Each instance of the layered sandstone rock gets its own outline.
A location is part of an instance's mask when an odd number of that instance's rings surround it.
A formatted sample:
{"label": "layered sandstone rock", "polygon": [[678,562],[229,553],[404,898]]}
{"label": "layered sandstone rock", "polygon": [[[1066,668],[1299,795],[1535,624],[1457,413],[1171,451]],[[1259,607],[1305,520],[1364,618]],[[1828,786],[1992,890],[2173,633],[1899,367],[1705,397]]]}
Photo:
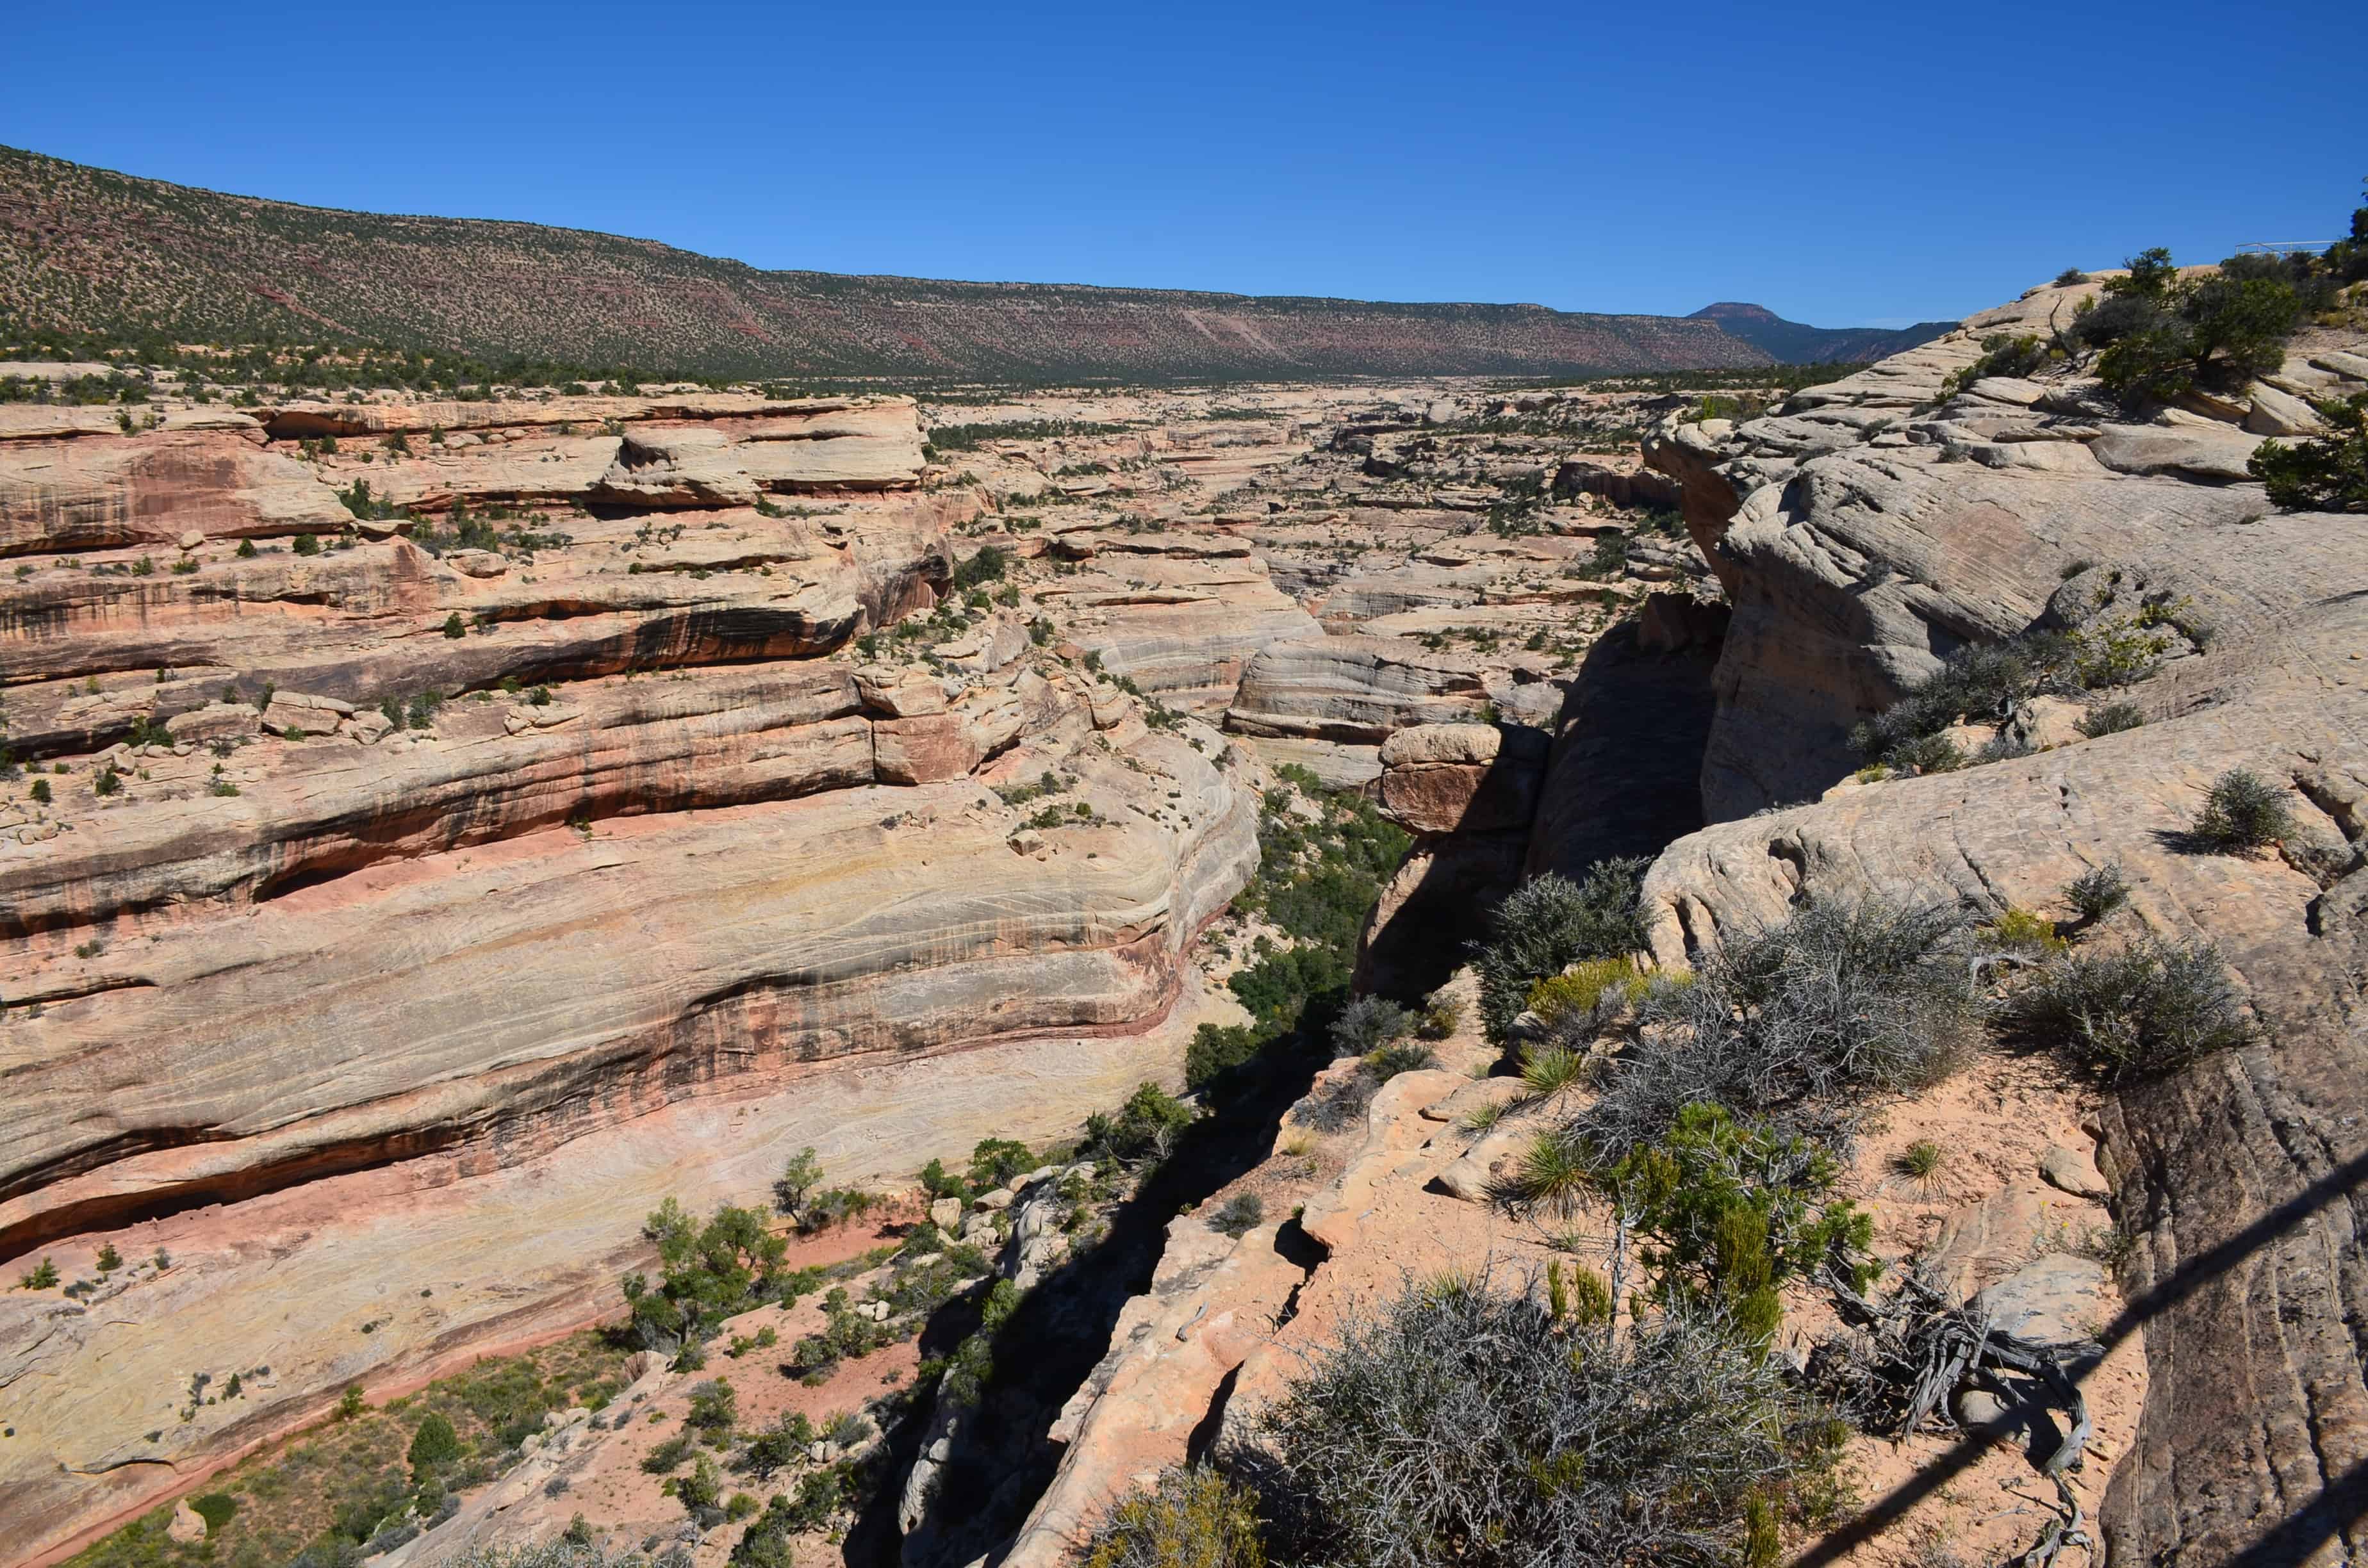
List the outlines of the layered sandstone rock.
{"label": "layered sandstone rock", "polygon": [[1251,661],[1226,717],[1226,728],[1244,734],[1289,736],[1380,744],[1395,731],[1418,724],[1447,723],[1477,717],[1486,699],[1479,676],[1470,662],[1446,655],[1429,655],[1396,640],[1341,636],[1270,645]]}
{"label": "layered sandstone rock", "polygon": [[[894,1180],[989,1133],[1051,1138],[1176,1066],[1200,1006],[1184,949],[1255,864],[1257,764],[1196,722],[1147,729],[1136,700],[1031,642],[1021,619],[941,602],[956,523],[974,496],[867,494],[914,480],[919,442],[909,403],[781,404],[750,398],[714,411],[637,402],[621,435],[566,433],[573,407],[507,424],[482,405],[306,414],[283,437],[347,431],[341,452],[283,452],[251,427],[0,439],[0,516],[25,572],[0,587],[8,744],[40,770],[0,803],[0,1038],[17,1091],[0,1143],[0,1252],[52,1256],[74,1278],[106,1242],[140,1259],[79,1300],[26,1291],[0,1300],[0,1375],[16,1436],[0,1460],[12,1539],[36,1556],[366,1384],[609,1312],[640,1215],[670,1193],[696,1205],[763,1188],[767,1167],[813,1142],[842,1179]],[[563,516],[442,517],[358,518],[338,497],[348,472],[415,506],[542,498]],[[250,1398],[176,1414],[190,1376],[268,1366]],[[1061,820],[1036,826],[996,789],[1058,774]],[[38,478],[52,447],[82,460],[94,500]],[[363,461],[357,430],[418,431],[444,434]],[[820,508],[746,504],[788,489],[838,493]],[[180,568],[143,555],[171,537]]]}

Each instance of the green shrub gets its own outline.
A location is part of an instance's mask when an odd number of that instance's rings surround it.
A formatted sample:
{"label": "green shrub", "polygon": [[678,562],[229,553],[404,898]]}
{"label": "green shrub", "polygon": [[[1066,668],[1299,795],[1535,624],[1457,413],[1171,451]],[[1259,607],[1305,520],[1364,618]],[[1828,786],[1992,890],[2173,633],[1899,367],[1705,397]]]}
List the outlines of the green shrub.
{"label": "green shrub", "polygon": [[2011,1017],[2022,1028],[2114,1082],[2161,1075],[2251,1040],[2254,1033],[2222,958],[2208,943],[2177,947],[2150,940],[2115,953],[2074,952],[2045,966],[2012,1000]]}
{"label": "green shrub", "polygon": [[217,1492],[199,1495],[191,1500],[190,1506],[204,1521],[210,1535],[222,1529],[237,1512],[239,1500],[228,1494]]}
{"label": "green shrub", "polygon": [[1584,960],[1570,970],[1535,982],[1525,997],[1526,1008],[1550,1026],[1570,1019],[1583,1025],[1590,1025],[1600,1008],[1608,1004],[1615,1007],[1641,997],[1645,988],[1645,980],[1630,955]]}
{"label": "green shrub", "polygon": [[973,1148],[968,1172],[971,1190],[981,1192],[1007,1186],[1016,1178],[1035,1168],[1039,1163],[1035,1153],[1026,1144],[1016,1141],[989,1137],[979,1142]]}
{"label": "green shrub", "polygon": [[968,590],[986,582],[1001,580],[1008,569],[1009,558],[1007,552],[997,546],[985,545],[969,559],[954,566],[951,578],[952,586],[956,591]]}
{"label": "green shrub", "polygon": [[2306,297],[2278,264],[2240,257],[2223,263],[2217,274],[2181,278],[2168,252],[2157,247],[2131,261],[2129,275],[2106,281],[2100,304],[2076,319],[2073,332],[2081,341],[2104,347],[2096,369],[2105,385],[2133,403],[2167,403],[2195,388],[2227,389],[2278,369],[2285,342],[2303,319]]}
{"label": "green shrub", "polygon": [[1212,1227],[1236,1239],[1265,1221],[1265,1203],[1257,1192],[1237,1192],[1219,1209],[1210,1221]]}
{"label": "green shrub", "polygon": [[933,1157],[918,1175],[918,1179],[927,1196],[932,1199],[950,1198],[967,1199],[972,1194],[966,1182],[946,1171],[940,1159]]}
{"label": "green shrub", "polygon": [[2087,283],[2090,279],[2086,272],[2078,267],[2066,267],[2053,279],[2053,287],[2070,287]]}
{"label": "green shrub", "polygon": [[1482,1020],[1490,1040],[1501,1042],[1508,1027],[1526,1006],[1531,986],[1579,960],[1622,956],[1642,949],[1647,942],[1638,905],[1638,888],[1648,860],[1639,858],[1599,862],[1577,883],[1552,873],[1533,880],[1512,892],[1490,916],[1488,939],[1475,949],[1474,965],[1480,983]]}
{"label": "green shrub", "polygon": [[766,1483],[779,1471],[791,1468],[802,1460],[818,1435],[803,1413],[791,1412],[778,1417],[774,1425],[748,1437],[736,1461],[737,1467]]}
{"label": "green shrub", "polygon": [[423,1481],[438,1467],[457,1460],[461,1453],[460,1442],[450,1420],[441,1413],[429,1412],[416,1429],[406,1455],[416,1480]]}
{"label": "green shrub", "polygon": [[2089,739],[2142,727],[2146,722],[2144,710],[2135,703],[2115,702],[2099,705],[2088,710],[2076,723],[2079,733]]}
{"label": "green shrub", "polygon": [[1400,1041],[1381,1048],[1367,1054],[1363,1061],[1363,1071],[1377,1082],[1385,1082],[1401,1074],[1434,1068],[1438,1063],[1437,1054],[1429,1045],[1412,1041]]}
{"label": "green shrub", "polygon": [[466,630],[462,616],[456,610],[449,614],[442,629],[444,637],[456,640],[465,638]]}
{"label": "green shrub", "polygon": [[1713,1309],[1679,1308],[1622,1330],[1560,1318],[1525,1294],[1498,1293],[1486,1278],[1415,1284],[1377,1313],[1351,1310],[1333,1347],[1316,1352],[1307,1371],[1260,1414],[1244,1449],[1219,1456],[1222,1465],[1255,1487],[1277,1561],[1363,1568],[1591,1568],[1598,1564],[1725,1562],[1743,1543],[1746,1499],[1783,1484],[1800,1467],[1785,1443],[1786,1394],[1777,1370]]}
{"label": "green shrub", "polygon": [[1085,1568],[1264,1568],[1265,1559],[1255,1493],[1228,1482],[1213,1470],[1172,1468],[1163,1471],[1151,1487],[1118,1502],[1096,1530],[1084,1550]]}
{"label": "green shrub", "polygon": [[1247,1026],[1205,1024],[1199,1025],[1186,1054],[1186,1080],[1189,1089],[1200,1091],[1225,1073],[1256,1057],[1269,1038]]}
{"label": "green shrub", "polygon": [[774,1181],[772,1190],[778,1210],[794,1220],[802,1217],[810,1199],[825,1178],[823,1169],[814,1146],[807,1146],[786,1163],[783,1173]]}
{"label": "green shrub", "polygon": [[684,1420],[684,1426],[710,1445],[720,1446],[729,1442],[733,1426],[737,1418],[736,1392],[728,1380],[719,1379],[700,1382],[692,1389]]}
{"label": "green shrub", "polygon": [[1139,1085],[1115,1118],[1099,1112],[1087,1118],[1081,1153],[1090,1158],[1108,1158],[1126,1165],[1165,1159],[1180,1132],[1195,1119],[1194,1111],[1152,1082]]}
{"label": "green shrub", "polygon": [[2090,925],[2101,920],[2126,903],[2129,895],[2128,885],[2118,865],[2108,864],[2087,871],[2064,887],[2063,897],[2082,925]]}
{"label": "green shrub", "polygon": [[60,1279],[60,1274],[51,1259],[45,1256],[37,1267],[20,1276],[18,1288],[28,1290],[47,1290],[56,1288]]}
{"label": "green shrub", "polygon": [[2248,460],[2248,471],[2264,483],[2271,503],[2284,510],[2368,511],[2368,392],[2344,399],[2317,402],[2315,406],[2329,427],[2328,433],[2294,446],[2272,440],[2260,446]]}
{"label": "green shrub", "polygon": [[321,546],[316,536],[309,532],[303,532],[295,536],[292,547],[295,553],[301,556],[313,556],[320,553]]}
{"label": "green shrub", "polygon": [[[1848,1201],[1830,1196],[1842,1172],[1839,1162],[1820,1144],[1762,1121],[1739,1119],[1720,1105],[1699,1103],[1683,1108],[1664,1137],[1595,1172],[1595,1183],[1647,1243],[1639,1254],[1646,1268],[1662,1276],[1665,1291],[1680,1284],[1699,1291],[1723,1292],[1739,1311],[1749,1294],[1827,1267],[1862,1286],[1876,1271],[1864,1255],[1872,1241],[1872,1219]],[[1751,1216],[1750,1225],[1738,1225],[1738,1212]]]}
{"label": "green shrub", "polygon": [[786,1243],[769,1233],[762,1210],[723,1206],[703,1226],[670,1197],[646,1220],[643,1234],[657,1244],[663,1276],[655,1290],[639,1272],[626,1276],[621,1285],[631,1313],[621,1334],[641,1348],[669,1352],[692,1348],[716,1333],[725,1319],[781,1295]]}
{"label": "green shrub", "polygon": [[2252,849],[2293,835],[2296,829],[2282,791],[2248,769],[2236,768],[2220,775],[2210,788],[2204,804],[2189,830],[2189,839],[2197,848],[2231,853]]}
{"label": "green shrub", "polygon": [[2043,952],[2061,951],[2066,943],[2057,933],[2054,922],[2030,910],[2010,904],[1984,930],[1985,938],[1995,946],[2009,949],[2032,949]]}
{"label": "green shrub", "polygon": [[1948,397],[1971,387],[1976,381],[1989,377],[2025,378],[2047,367],[2055,357],[2044,338],[2029,335],[2019,336],[2002,333],[1987,335],[1982,341],[1983,355],[1975,361],[1955,373],[1943,383],[1942,397]]}
{"label": "green shrub", "polygon": [[51,783],[45,778],[34,778],[28,789],[28,797],[34,803],[45,805],[51,803],[53,796]]}

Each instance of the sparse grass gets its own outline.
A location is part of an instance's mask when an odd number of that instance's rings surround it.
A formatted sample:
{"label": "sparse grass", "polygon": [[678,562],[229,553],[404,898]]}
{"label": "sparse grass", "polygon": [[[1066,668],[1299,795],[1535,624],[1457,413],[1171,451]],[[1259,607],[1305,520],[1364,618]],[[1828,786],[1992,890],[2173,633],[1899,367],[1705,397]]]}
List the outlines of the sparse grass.
{"label": "sparse grass", "polygon": [[1562,1044],[1533,1044],[1523,1051],[1520,1072],[1524,1099],[1543,1100],[1585,1082],[1588,1062],[1584,1054]]}
{"label": "sparse grass", "polygon": [[1929,1186],[1945,1164],[1945,1153],[1941,1145],[1932,1140],[1924,1139],[1913,1142],[1894,1156],[1891,1164],[1895,1174],[1914,1181],[1920,1186]]}

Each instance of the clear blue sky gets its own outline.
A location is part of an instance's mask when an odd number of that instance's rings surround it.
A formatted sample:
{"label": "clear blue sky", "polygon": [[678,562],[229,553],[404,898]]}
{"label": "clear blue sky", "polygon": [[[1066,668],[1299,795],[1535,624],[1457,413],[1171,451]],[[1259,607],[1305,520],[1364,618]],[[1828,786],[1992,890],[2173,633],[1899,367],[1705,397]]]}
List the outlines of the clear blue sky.
{"label": "clear blue sky", "polygon": [[1573,309],[1683,313],[1718,298],[1755,301],[1814,324],[1895,324],[1977,310],[2071,265],[2104,266],[2153,243],[2204,261],[2246,240],[2335,237],[2368,176],[2368,6],[2341,3],[1860,4],[1049,5],[416,4],[375,6],[21,4],[0,32],[0,142],[144,176],[327,206],[518,219],[619,232],[768,267],[1426,300],[1531,301]]}

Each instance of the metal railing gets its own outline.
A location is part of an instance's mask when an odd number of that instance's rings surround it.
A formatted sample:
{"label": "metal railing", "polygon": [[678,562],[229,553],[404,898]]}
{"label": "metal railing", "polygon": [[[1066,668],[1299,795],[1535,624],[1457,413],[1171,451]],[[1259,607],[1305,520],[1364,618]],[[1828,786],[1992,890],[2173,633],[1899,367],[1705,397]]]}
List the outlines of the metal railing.
{"label": "metal railing", "polygon": [[2236,255],[2283,255],[2307,253],[2316,254],[2324,251],[2337,242],[2248,242],[2236,246]]}

